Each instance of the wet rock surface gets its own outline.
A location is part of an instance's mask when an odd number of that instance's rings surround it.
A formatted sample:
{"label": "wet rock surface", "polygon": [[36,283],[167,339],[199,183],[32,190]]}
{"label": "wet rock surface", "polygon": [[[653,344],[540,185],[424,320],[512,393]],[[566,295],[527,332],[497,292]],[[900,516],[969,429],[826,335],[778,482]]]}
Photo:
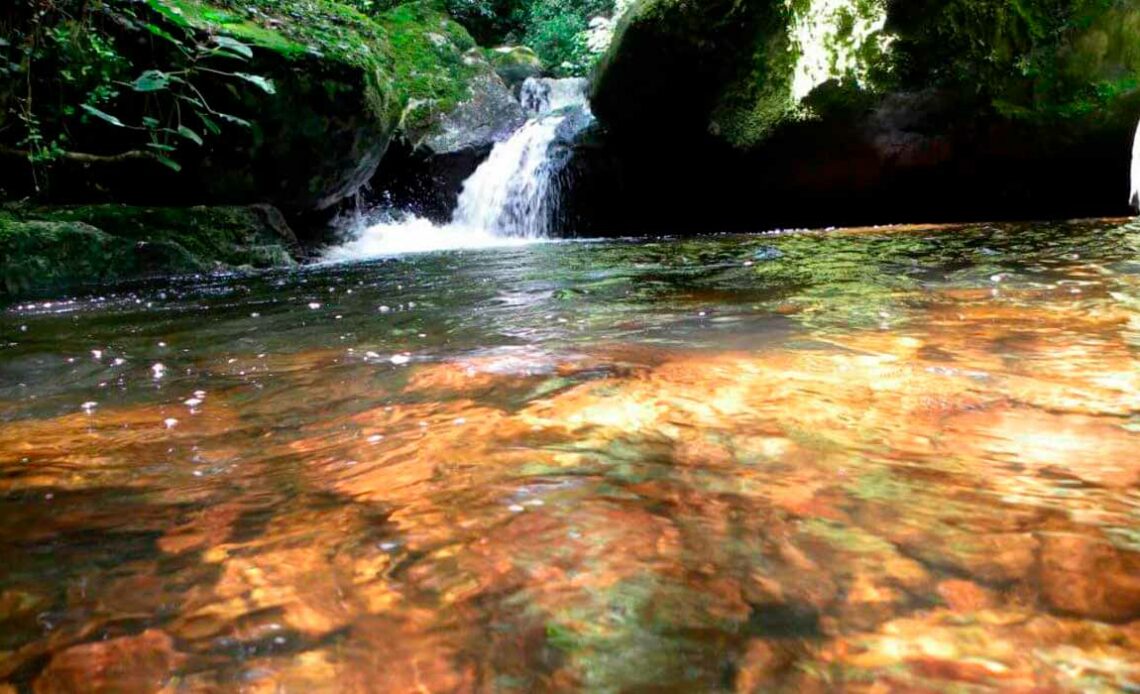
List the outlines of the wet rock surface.
{"label": "wet rock surface", "polygon": [[12,206],[0,210],[0,292],[12,297],[105,286],[117,282],[246,268],[292,267],[301,252],[298,240],[279,210],[269,205],[173,208],[114,205],[92,205],[39,208]]}

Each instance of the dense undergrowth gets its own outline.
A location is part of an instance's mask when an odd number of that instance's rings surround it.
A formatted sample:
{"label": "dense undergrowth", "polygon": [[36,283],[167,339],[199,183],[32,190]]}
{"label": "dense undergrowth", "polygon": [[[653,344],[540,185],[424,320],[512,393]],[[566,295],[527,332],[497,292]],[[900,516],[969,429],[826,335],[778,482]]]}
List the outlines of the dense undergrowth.
{"label": "dense undergrowth", "polygon": [[[53,164],[93,167],[143,161],[178,171],[225,132],[247,131],[247,139],[264,138],[256,99],[274,96],[282,86],[277,78],[291,75],[284,63],[307,64],[304,74],[319,73],[332,63],[364,74],[363,100],[380,123],[397,123],[410,103],[419,119],[447,111],[467,96],[466,83],[475,71],[464,53],[477,45],[530,44],[551,74],[586,74],[597,54],[588,45],[589,17],[613,11],[612,0],[517,0],[505,4],[497,0],[247,0],[13,0],[0,9],[0,160],[20,163],[37,193],[50,187]],[[326,90],[358,89],[342,76],[317,76]]]}

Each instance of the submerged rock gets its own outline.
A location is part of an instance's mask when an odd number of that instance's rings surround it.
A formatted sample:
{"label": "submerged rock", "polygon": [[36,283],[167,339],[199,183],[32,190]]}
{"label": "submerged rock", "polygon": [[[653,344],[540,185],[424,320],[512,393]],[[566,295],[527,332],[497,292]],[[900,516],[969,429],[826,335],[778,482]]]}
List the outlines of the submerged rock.
{"label": "submerged rock", "polygon": [[165,690],[176,669],[186,658],[175,651],[172,639],[166,633],[153,629],[149,629],[136,636],[127,636],[75,646],[55,655],[34,684],[35,694],[51,694],[57,692],[92,691],[156,691]]}
{"label": "submerged rock", "polygon": [[299,249],[296,238],[279,211],[269,206],[168,208],[147,208],[113,205],[96,205],[53,208],[11,208],[0,213],[0,294],[19,295],[149,277],[202,272],[245,266],[256,268],[291,266]]}
{"label": "submerged rock", "polygon": [[1140,553],[1121,549],[1101,538],[1071,534],[1050,533],[1042,535],[1040,567],[1041,595],[1044,603],[1053,611],[1109,622],[1129,622],[1140,618]]}

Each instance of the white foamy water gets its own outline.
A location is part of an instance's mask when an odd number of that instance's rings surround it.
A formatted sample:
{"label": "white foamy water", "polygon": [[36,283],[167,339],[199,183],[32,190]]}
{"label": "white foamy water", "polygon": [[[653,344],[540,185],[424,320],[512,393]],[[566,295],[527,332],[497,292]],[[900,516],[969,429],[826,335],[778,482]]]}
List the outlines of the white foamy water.
{"label": "white foamy water", "polygon": [[539,78],[528,78],[520,88],[520,101],[522,106],[532,116],[558,112],[568,108],[576,108],[585,106],[588,81],[584,78],[567,78],[561,79]]}
{"label": "white foamy water", "polygon": [[522,89],[522,102],[533,117],[507,139],[496,144],[488,157],[464,183],[450,223],[441,226],[413,215],[388,214],[386,221],[362,224],[352,240],[325,252],[322,260],[336,262],[449,249],[472,249],[533,243],[550,238],[558,206],[558,192],[555,181],[561,162],[552,156],[552,145],[567,128],[580,128],[589,122],[585,79],[528,79]]}
{"label": "white foamy water", "polygon": [[529,120],[509,139],[496,145],[488,158],[464,184],[451,225],[477,232],[486,232],[498,237],[545,238],[549,235],[556,200],[551,190],[552,179],[556,172],[548,154],[559,128],[566,119],[562,116],[548,116]]}
{"label": "white foamy water", "polygon": [[440,226],[420,217],[409,215],[401,220],[375,223],[363,228],[356,238],[326,251],[321,259],[328,262],[341,262],[413,253],[420,253],[454,249],[475,249],[524,245],[535,242],[539,239],[497,236],[482,230],[463,227],[452,224]]}

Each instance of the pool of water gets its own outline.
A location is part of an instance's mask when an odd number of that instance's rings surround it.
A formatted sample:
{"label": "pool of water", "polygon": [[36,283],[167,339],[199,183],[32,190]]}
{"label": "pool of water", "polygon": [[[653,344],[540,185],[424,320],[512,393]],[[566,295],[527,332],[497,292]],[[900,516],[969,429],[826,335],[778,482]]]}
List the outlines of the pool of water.
{"label": "pool of water", "polygon": [[289,273],[176,281],[77,300],[27,302],[4,309],[0,346],[0,681],[42,692],[106,689],[136,691],[547,691],[966,690],[981,687],[1087,691],[1140,688],[1140,223],[1117,220],[556,244],[424,254]]}

